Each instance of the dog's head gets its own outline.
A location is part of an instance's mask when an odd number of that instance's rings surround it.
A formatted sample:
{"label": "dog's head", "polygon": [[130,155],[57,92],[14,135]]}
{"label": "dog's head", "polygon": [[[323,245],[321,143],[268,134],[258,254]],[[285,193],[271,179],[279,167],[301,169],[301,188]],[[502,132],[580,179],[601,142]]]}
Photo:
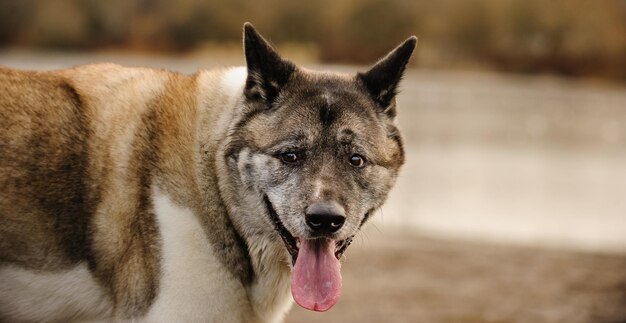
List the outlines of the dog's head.
{"label": "dog's head", "polygon": [[248,73],[242,100],[242,111],[230,131],[225,157],[231,178],[238,190],[240,199],[266,212],[247,215],[258,218],[239,221],[255,222],[255,230],[268,231],[276,238],[281,237],[294,267],[292,274],[292,294],[300,306],[324,312],[337,301],[341,282],[338,260],[349,245],[353,237],[372,213],[382,205],[397,176],[404,159],[402,140],[394,122],[396,111],[395,97],[399,82],[416,43],[416,37],[411,37],[392,51],[366,72],[353,75],[309,71],[298,67],[282,57],[247,23],[244,27],[245,53]]}

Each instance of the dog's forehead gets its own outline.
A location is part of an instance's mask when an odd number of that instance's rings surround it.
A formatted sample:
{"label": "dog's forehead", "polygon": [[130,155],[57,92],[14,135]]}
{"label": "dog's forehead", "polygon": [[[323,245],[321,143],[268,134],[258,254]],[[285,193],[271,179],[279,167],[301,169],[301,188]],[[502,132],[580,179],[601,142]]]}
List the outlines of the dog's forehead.
{"label": "dog's forehead", "polygon": [[[310,148],[322,145],[328,149],[334,149],[331,143],[361,143],[366,146],[374,142],[387,143],[386,123],[378,112],[378,108],[367,92],[358,82],[355,76],[331,73],[316,72],[296,76],[282,89],[274,108],[267,113],[256,114],[247,125],[247,129],[255,129],[249,133],[263,133],[263,136],[249,136],[251,140],[259,147],[272,147],[291,142],[295,145],[304,145]],[[369,147],[375,155],[388,155],[380,151],[379,147]]]}
{"label": "dog's forehead", "polygon": [[298,132],[310,140],[316,140],[323,136],[327,138],[341,136],[346,133],[351,134],[350,138],[360,137],[375,137],[382,134],[383,126],[381,121],[377,116],[374,110],[367,105],[367,101],[358,96],[354,96],[339,90],[322,90],[294,98],[281,107],[282,111],[277,111],[279,122],[277,126],[291,133]]}
{"label": "dog's forehead", "polygon": [[313,128],[320,128],[356,127],[358,132],[360,127],[371,127],[381,122],[377,115],[375,104],[369,96],[357,82],[356,78],[341,74],[317,72],[313,74],[308,74],[303,77],[295,78],[290,86],[284,89],[282,105],[284,109],[282,119],[285,124],[296,123]]}
{"label": "dog's forehead", "polygon": [[362,85],[359,83],[354,75],[339,73],[302,70],[296,73],[284,89],[284,95],[299,99],[314,99],[316,104],[325,104],[330,105],[357,98],[367,99],[367,94]]}

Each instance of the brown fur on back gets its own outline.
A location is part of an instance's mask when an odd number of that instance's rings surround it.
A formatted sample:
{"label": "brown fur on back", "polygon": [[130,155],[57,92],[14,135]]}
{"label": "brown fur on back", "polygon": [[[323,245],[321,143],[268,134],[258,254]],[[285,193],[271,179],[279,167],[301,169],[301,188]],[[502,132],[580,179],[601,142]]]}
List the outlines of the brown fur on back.
{"label": "brown fur on back", "polygon": [[[85,115],[85,111],[79,96],[67,80],[57,75],[43,73],[19,72],[1,69],[0,77],[0,137],[0,262],[11,262],[37,269],[70,265],[89,257],[89,219],[94,211],[89,200],[90,194],[85,176],[87,171],[87,139],[90,133]],[[68,232],[66,236],[59,236],[54,233],[58,230]]]}

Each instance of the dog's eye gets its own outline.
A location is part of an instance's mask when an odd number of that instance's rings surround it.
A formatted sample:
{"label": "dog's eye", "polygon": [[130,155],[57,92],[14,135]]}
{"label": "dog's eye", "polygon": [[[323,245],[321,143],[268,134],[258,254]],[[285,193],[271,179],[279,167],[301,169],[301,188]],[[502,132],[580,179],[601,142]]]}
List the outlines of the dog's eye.
{"label": "dog's eye", "polygon": [[352,166],[359,167],[363,167],[365,163],[365,160],[361,155],[357,154],[353,154],[350,158],[350,163]]}
{"label": "dog's eye", "polygon": [[299,159],[299,157],[297,153],[293,152],[285,152],[287,153],[282,153],[280,156],[281,160],[286,163],[294,163],[298,161]]}

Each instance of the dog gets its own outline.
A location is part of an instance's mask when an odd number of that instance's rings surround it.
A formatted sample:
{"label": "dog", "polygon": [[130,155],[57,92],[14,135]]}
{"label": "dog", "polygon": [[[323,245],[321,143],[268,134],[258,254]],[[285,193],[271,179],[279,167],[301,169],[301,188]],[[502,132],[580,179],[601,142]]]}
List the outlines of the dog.
{"label": "dog", "polygon": [[86,65],[59,71],[31,72],[0,68],[0,321],[12,322],[121,321],[166,322],[280,322],[294,301],[304,308],[325,312],[337,302],[341,290],[340,258],[368,217],[382,205],[404,162],[403,142],[395,123],[398,86],[417,41],[413,35],[366,71],[353,75],[306,70],[283,58],[248,22],[244,26],[245,67],[205,71],[189,76],[157,69],[123,67],[112,64]]}

